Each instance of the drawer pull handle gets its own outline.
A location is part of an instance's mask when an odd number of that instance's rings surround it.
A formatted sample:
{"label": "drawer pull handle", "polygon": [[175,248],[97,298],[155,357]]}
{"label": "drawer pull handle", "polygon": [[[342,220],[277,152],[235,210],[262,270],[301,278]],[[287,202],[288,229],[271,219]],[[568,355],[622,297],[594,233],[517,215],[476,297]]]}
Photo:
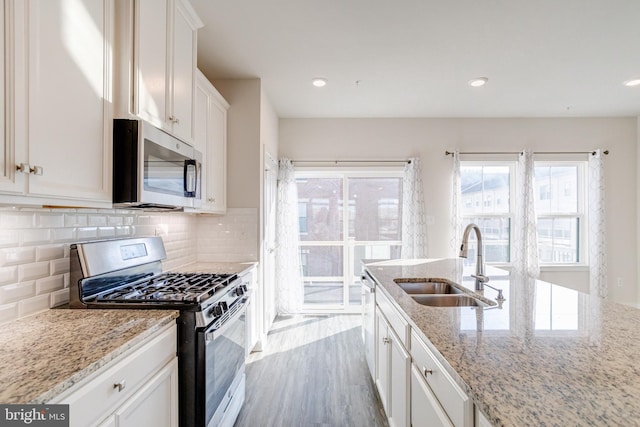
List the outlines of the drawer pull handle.
{"label": "drawer pull handle", "polygon": [[425,367],[422,368],[423,374],[426,378],[427,376],[428,375],[433,375],[433,370],[425,368]]}
{"label": "drawer pull handle", "polygon": [[126,385],[126,380],[123,380],[118,383],[115,383],[113,387],[114,388],[115,388],[120,392],[125,389]]}
{"label": "drawer pull handle", "polygon": [[391,341],[388,337],[384,337],[383,339],[383,343],[385,344],[389,344]]}

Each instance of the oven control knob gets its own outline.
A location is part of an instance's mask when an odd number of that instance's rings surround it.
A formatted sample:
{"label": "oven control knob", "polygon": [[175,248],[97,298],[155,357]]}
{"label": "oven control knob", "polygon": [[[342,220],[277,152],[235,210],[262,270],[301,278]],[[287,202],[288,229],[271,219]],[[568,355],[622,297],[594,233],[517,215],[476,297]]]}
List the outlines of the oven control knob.
{"label": "oven control knob", "polygon": [[220,302],[219,306],[221,307],[222,313],[227,312],[228,310],[228,306],[226,302]]}
{"label": "oven control knob", "polygon": [[245,292],[242,285],[240,285],[236,288],[235,293],[238,296],[242,296]]}
{"label": "oven control knob", "polygon": [[212,314],[214,316],[219,316],[223,314],[223,311],[221,306],[220,305],[216,305],[211,309],[210,314]]}

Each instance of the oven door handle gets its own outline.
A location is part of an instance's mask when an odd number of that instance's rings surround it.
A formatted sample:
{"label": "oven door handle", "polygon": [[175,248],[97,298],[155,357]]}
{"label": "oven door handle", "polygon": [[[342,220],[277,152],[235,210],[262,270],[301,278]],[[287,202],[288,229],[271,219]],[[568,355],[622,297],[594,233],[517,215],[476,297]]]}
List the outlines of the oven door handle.
{"label": "oven door handle", "polygon": [[248,298],[246,298],[240,303],[243,306],[237,310],[227,321],[218,328],[211,331],[205,331],[205,342],[208,343],[215,340],[215,339],[224,334],[227,329],[232,326],[233,321],[234,322],[246,312],[246,307]]}

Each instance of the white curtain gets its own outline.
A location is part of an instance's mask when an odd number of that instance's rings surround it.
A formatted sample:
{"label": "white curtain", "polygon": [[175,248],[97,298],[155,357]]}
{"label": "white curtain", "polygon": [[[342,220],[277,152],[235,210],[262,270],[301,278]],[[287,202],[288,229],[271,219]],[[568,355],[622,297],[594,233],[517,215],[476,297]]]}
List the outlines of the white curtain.
{"label": "white curtain", "polygon": [[458,257],[461,243],[462,224],[461,215],[462,215],[461,208],[461,182],[460,159],[460,155],[457,150],[452,154],[453,158],[453,175],[452,182],[451,227],[452,232],[450,245],[453,252],[453,257]]}
{"label": "white curtain", "polygon": [[283,158],[279,162],[276,215],[276,245],[275,268],[276,292],[276,305],[278,313],[288,314],[299,313],[302,302],[302,279],[300,271],[299,250],[299,235],[297,190],[293,165],[290,160]]}
{"label": "white curtain", "polygon": [[588,211],[589,223],[589,258],[590,280],[590,291],[591,295],[597,295],[602,298],[607,297],[606,263],[605,216],[604,167],[602,154],[601,150],[596,150],[589,158],[588,166],[589,172],[589,197],[588,202],[589,207]]}
{"label": "white curtain", "polygon": [[427,253],[427,236],[426,219],[424,201],[424,191],[422,181],[422,175],[419,157],[410,158],[404,169],[403,186],[402,229],[402,236],[401,257],[405,259],[414,258],[425,258]]}
{"label": "white curtain", "polygon": [[533,154],[529,151],[523,151],[519,157],[517,178],[515,219],[512,226],[515,252],[514,254],[513,267],[517,273],[523,273],[532,278],[537,278],[539,275],[539,267],[537,237],[537,224],[535,207],[534,184],[534,165]]}

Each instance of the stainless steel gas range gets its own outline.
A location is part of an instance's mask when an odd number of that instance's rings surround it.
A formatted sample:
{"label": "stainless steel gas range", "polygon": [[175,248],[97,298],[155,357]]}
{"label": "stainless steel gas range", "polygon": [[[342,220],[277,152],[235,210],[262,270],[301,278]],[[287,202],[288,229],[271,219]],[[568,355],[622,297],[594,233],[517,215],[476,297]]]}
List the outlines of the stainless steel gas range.
{"label": "stainless steel gas range", "polygon": [[162,260],[167,257],[161,237],[149,237],[79,243],[71,245],[70,296],[70,307],[85,309],[168,309],[181,311],[178,321],[179,407],[180,427],[193,427],[232,426],[244,401],[245,313],[249,295],[246,288],[236,274],[186,273],[162,272]]}

